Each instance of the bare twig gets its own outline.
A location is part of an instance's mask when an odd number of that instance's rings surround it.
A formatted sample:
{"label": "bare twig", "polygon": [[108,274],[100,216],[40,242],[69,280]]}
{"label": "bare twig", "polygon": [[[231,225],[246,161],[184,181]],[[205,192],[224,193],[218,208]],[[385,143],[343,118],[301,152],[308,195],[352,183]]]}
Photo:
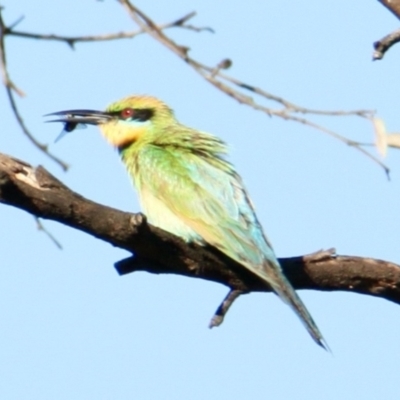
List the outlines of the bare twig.
{"label": "bare twig", "polygon": [[[353,147],[365,155],[382,168],[388,176],[389,168],[373,155],[361,147],[359,143],[349,139],[307,119],[296,116],[296,113],[316,115],[339,116],[356,116],[364,118],[370,118],[374,115],[374,111],[370,110],[338,111],[328,111],[311,109],[299,106],[286,100],[281,97],[273,95],[261,89],[243,82],[221,72],[221,68],[222,62],[215,67],[205,65],[190,57],[188,48],[177,44],[163,32],[159,28],[144,12],[139,9],[128,0],[118,0],[138,26],[156,40],[169,49],[189,65],[212,85],[236,100],[241,104],[245,104],[257,110],[263,111],[269,116],[274,116],[303,124],[328,134],[348,145]],[[280,104],[283,108],[279,109],[275,109],[264,106],[256,102],[252,97],[245,95],[228,84],[232,84],[236,86],[260,96],[263,98]]]}
{"label": "bare twig", "polygon": [[23,15],[20,17],[6,28],[6,32],[11,30],[13,29],[23,21],[25,17]]}
{"label": "bare twig", "polygon": [[6,27],[2,18],[1,7],[0,8],[0,67],[2,74],[3,82],[5,86],[11,90],[15,91],[21,97],[25,96],[24,92],[15,85],[11,79],[8,72],[6,65],[6,59],[4,39],[6,31]]}
{"label": "bare twig", "polygon": [[46,234],[49,239],[53,242],[58,249],[62,250],[62,246],[60,242],[56,239],[54,235],[49,232],[44,226],[39,218],[35,216],[35,220],[37,225],[37,229],[40,231],[41,231]]}
{"label": "bare twig", "polygon": [[65,172],[69,168],[68,164],[48,151],[48,146],[38,141],[27,128],[19,111],[16,104],[12,91],[9,87],[6,87],[6,90],[10,104],[11,108],[18,123],[23,132],[34,145],[47,156],[58,164]]}
{"label": "bare twig", "polygon": [[[24,96],[23,91],[17,87],[10,77],[7,68],[5,46],[4,40],[7,35],[31,39],[46,40],[52,40],[64,42],[73,48],[76,42],[89,42],[102,41],[132,38],[138,35],[145,33],[142,29],[131,32],[123,32],[111,34],[80,36],[71,37],[52,34],[46,35],[20,31],[14,29],[22,19],[20,18],[10,26],[6,26],[2,17],[0,8],[0,67],[11,108],[23,132],[34,145],[36,147],[50,158],[61,166],[64,170],[68,170],[68,165],[63,161],[49,152],[47,145],[39,142],[29,130],[24,122],[21,114],[17,106],[13,93],[14,92],[21,96]],[[192,12],[176,20],[159,26],[160,30],[176,27],[195,31],[197,32],[205,30],[212,31],[212,29],[207,27],[195,27],[191,25],[187,25],[188,21],[195,16],[196,12]]]}
{"label": "bare twig", "polygon": [[2,72],[3,76],[3,80],[11,108],[18,123],[22,131],[35,146],[47,156],[61,166],[64,170],[68,170],[68,165],[60,159],[49,152],[47,146],[39,142],[33,135],[29,130],[25,124],[16,104],[13,91],[22,96],[25,94],[10,80],[7,68],[5,50],[4,38],[5,26],[1,13],[1,6],[0,9],[0,68]]}
{"label": "bare twig", "polygon": [[[96,42],[117,40],[124,39],[131,39],[146,32],[142,29],[128,32],[122,32],[106,34],[78,36],[65,36],[53,34],[43,34],[20,31],[15,30],[8,26],[5,31],[6,35],[30,39],[66,42],[72,49],[76,43],[89,42]],[[203,31],[207,31],[214,32],[210,27],[196,27],[191,25],[187,25],[186,22],[195,16],[196,12],[192,12],[174,21],[159,25],[157,29],[163,30],[177,27],[198,32]]]}
{"label": "bare twig", "polygon": [[[279,96],[274,95],[262,89],[239,80],[222,72],[231,66],[232,61],[228,59],[223,60],[215,66],[208,66],[189,57],[189,49],[176,43],[164,33],[165,29],[176,27],[197,31],[207,30],[213,32],[210,27],[195,27],[186,23],[195,16],[195,11],[168,23],[158,25],[142,11],[128,0],[118,0],[139,27],[137,31],[98,35],[68,37],[52,34],[47,35],[14,30],[16,23],[8,27],[4,23],[0,16],[1,40],[0,44],[3,78],[6,88],[15,91],[19,94],[23,94],[10,79],[6,67],[4,45],[4,37],[7,35],[40,40],[55,40],[64,42],[73,47],[78,42],[90,42],[131,38],[144,33],[148,34],[168,48],[188,64],[206,80],[215,87],[232,97],[240,103],[245,104],[270,116],[275,116],[283,119],[300,123],[326,133],[361,152],[384,169],[388,175],[389,168],[373,155],[361,147],[360,143],[349,139],[320,125],[315,123],[309,119],[299,117],[295,114],[301,114],[335,116],[355,116],[371,119],[375,112],[371,110],[355,110],[351,111],[335,110],[319,110],[303,107],[293,103]],[[23,131],[33,143],[37,147],[59,163],[61,161],[49,154],[46,146],[38,142],[26,128],[18,111],[13,96],[9,93],[9,98],[15,115]],[[262,105],[251,97],[241,92],[240,90],[248,91],[266,100],[278,103],[282,108],[276,109]],[[65,170],[66,164],[61,162]],[[241,89],[236,91],[235,87]]]}
{"label": "bare twig", "polygon": [[319,110],[307,108],[298,105],[293,103],[286,100],[281,97],[271,94],[260,88],[250,85],[239,80],[224,74],[220,73],[220,77],[244,89],[248,90],[261,96],[267,99],[278,103],[291,112],[306,114],[310,114],[330,116],[352,116],[369,117],[375,113],[371,110],[336,110],[332,111],[328,110]]}

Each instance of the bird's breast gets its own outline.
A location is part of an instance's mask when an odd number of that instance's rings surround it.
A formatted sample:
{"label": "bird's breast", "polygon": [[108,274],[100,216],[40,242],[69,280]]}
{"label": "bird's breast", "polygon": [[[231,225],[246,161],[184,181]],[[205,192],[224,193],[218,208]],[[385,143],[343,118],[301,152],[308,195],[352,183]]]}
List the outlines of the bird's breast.
{"label": "bird's breast", "polygon": [[151,191],[146,189],[143,185],[139,190],[139,197],[142,209],[149,223],[171,233],[184,239],[185,241],[190,242],[194,241],[202,244],[204,241],[201,236],[190,227],[181,219],[163,202],[156,197]]}

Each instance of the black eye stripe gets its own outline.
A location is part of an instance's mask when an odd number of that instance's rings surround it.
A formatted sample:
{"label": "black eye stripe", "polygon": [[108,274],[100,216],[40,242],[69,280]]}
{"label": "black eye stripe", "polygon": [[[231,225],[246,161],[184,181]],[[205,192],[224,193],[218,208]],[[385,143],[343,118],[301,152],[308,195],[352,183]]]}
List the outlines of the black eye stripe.
{"label": "black eye stripe", "polygon": [[135,112],[133,116],[133,119],[136,120],[143,122],[144,122],[150,119],[153,115],[153,110],[151,109],[135,109]]}
{"label": "black eye stripe", "polygon": [[[131,118],[136,121],[144,122],[150,119],[151,119],[155,112],[151,109],[133,109],[133,114]],[[115,111],[109,112],[109,114],[116,117],[120,119],[122,119],[120,116],[122,110],[118,111]]]}

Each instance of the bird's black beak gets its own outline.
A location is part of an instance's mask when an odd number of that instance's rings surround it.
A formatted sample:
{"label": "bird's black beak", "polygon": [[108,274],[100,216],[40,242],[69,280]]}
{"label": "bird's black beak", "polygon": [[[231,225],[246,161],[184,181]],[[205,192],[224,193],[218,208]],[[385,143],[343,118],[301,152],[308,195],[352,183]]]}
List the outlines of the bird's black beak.
{"label": "bird's black beak", "polygon": [[99,125],[110,121],[113,117],[112,115],[106,112],[93,110],[65,110],[67,111],[62,111],[46,114],[45,117],[52,116],[58,117],[58,118],[45,122],[61,122],[66,124],[66,126],[70,126],[72,131],[78,124],[84,124]]}

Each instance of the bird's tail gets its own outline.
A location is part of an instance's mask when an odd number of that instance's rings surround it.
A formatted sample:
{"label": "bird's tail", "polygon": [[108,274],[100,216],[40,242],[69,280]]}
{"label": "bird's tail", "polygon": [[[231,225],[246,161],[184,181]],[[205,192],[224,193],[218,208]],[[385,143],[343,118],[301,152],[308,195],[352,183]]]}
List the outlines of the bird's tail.
{"label": "bird's tail", "polygon": [[295,291],[290,283],[284,275],[279,265],[276,265],[268,260],[268,266],[265,267],[268,271],[268,280],[265,275],[263,280],[267,280],[273,291],[286,303],[290,306],[300,319],[315,342],[326,350],[330,351],[329,347],[326,342],[313,319],[302,301]]}

